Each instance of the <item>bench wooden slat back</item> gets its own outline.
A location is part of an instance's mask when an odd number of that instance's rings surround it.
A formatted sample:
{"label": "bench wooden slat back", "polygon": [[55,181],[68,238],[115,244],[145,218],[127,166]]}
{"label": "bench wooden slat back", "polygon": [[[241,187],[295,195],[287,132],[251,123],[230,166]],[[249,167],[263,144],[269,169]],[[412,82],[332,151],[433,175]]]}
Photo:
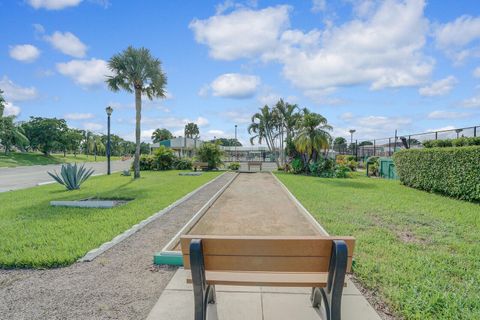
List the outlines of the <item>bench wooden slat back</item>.
{"label": "bench wooden slat back", "polygon": [[300,236],[286,237],[282,236],[278,237],[248,236],[218,236],[196,235],[183,235],[181,239],[181,246],[185,269],[190,269],[189,248],[191,239],[202,239],[205,265],[205,270],[226,271],[253,271],[288,272],[328,272],[333,240],[344,240],[348,248],[348,259],[347,272],[351,271],[352,258],[355,242],[353,237]]}
{"label": "bench wooden slat back", "polygon": [[192,166],[204,167],[208,166],[208,162],[193,162]]}

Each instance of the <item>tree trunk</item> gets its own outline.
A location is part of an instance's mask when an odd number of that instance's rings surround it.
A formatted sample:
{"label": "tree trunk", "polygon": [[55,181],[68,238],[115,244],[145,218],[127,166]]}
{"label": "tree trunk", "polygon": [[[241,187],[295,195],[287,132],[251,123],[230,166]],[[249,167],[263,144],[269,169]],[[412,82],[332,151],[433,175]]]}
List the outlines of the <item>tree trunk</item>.
{"label": "tree trunk", "polygon": [[134,179],[140,178],[140,167],[139,163],[140,157],[140,153],[141,125],[141,93],[140,89],[135,89],[135,96],[136,118],[136,127],[135,134],[136,144],[134,162]]}

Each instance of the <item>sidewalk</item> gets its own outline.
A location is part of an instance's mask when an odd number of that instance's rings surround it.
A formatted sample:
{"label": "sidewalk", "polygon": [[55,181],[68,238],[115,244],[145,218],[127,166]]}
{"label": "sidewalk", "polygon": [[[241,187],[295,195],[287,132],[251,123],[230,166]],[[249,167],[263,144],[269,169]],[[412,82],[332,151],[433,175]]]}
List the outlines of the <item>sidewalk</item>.
{"label": "sidewalk", "polygon": [[[216,305],[210,305],[207,314],[208,320],[290,320],[294,319],[303,320],[314,320],[325,319],[321,311],[310,307],[310,288],[249,287],[233,286],[220,286],[216,286],[217,300]],[[191,271],[180,268],[169,283],[146,320],[193,320],[194,311],[192,284],[186,284],[186,275]],[[349,279],[343,293],[342,306],[342,320],[380,320],[380,317],[352,282]]]}

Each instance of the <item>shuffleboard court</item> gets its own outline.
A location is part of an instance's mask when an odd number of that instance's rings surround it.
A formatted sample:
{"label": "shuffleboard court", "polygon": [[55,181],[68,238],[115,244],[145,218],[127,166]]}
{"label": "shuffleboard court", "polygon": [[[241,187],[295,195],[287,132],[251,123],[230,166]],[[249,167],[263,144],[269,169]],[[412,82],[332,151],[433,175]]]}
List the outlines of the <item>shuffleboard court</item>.
{"label": "shuffleboard court", "polygon": [[188,233],[198,235],[215,235],[276,236],[299,236],[318,235],[319,232],[298,208],[275,178],[271,174],[263,173],[241,173],[224,192]]}
{"label": "shuffleboard court", "polygon": [[220,194],[206,210],[198,213],[199,217],[192,225],[187,224],[184,228],[162,251],[154,254],[154,264],[168,264],[183,265],[182,255],[181,257],[180,234],[201,235],[254,236],[303,236],[326,235],[316,222],[312,223],[312,218],[308,219],[309,213],[302,210],[290,196],[277,179],[271,173],[239,173],[232,181]]}

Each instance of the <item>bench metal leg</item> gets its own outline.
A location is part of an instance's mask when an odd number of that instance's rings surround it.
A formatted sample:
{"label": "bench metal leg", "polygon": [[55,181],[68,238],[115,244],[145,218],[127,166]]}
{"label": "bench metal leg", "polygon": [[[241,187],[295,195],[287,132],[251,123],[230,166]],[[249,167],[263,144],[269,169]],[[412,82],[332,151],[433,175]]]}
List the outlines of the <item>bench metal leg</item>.
{"label": "bench metal leg", "polygon": [[333,243],[329,269],[328,279],[326,288],[312,288],[311,301],[313,307],[320,307],[323,299],[327,317],[327,320],[341,320],[341,302],[346,273],[346,271],[348,260],[348,250],[346,244],[343,240],[334,240]]}
{"label": "bench metal leg", "polygon": [[207,310],[208,303],[215,303],[216,299],[215,288],[213,285],[207,285],[205,275],[205,268],[202,244],[201,239],[193,239],[190,244],[190,259],[194,297],[195,311],[194,320],[206,320]]}

